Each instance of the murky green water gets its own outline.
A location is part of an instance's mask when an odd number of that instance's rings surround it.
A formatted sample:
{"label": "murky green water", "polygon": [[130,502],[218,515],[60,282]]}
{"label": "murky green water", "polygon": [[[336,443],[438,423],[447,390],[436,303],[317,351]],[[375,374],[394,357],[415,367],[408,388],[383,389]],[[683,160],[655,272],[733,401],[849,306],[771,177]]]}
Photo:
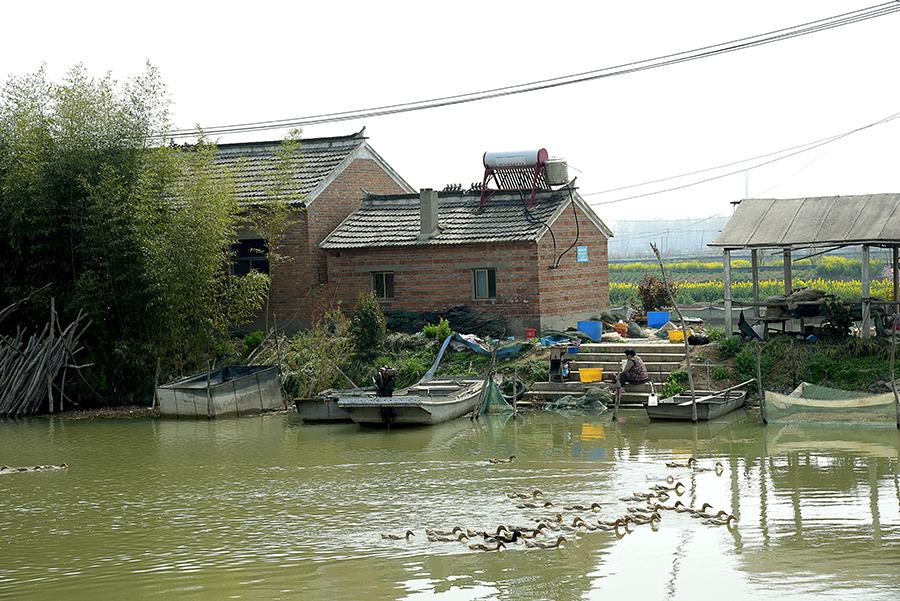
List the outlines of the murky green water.
{"label": "murky green water", "polygon": [[[69,464],[67,471],[0,475],[0,599],[448,599],[730,599],[896,599],[900,585],[900,485],[897,431],[761,426],[757,417],[740,411],[708,425],[649,423],[640,410],[625,410],[623,423],[611,423],[608,414],[584,417],[532,412],[515,419],[487,417],[473,423],[465,418],[431,428],[370,430],[350,424],[304,425],[294,413],[229,420],[0,421],[0,465]],[[741,518],[736,529],[703,525],[685,513],[665,512],[658,526],[639,526],[622,538],[606,532],[583,533],[561,550],[526,549],[520,543],[501,553],[471,552],[464,543],[427,542],[425,527],[491,529],[500,524],[524,524],[567,503],[602,503],[594,518],[614,518],[636,503],[618,500],[671,474],[687,485],[680,501],[698,507],[706,501]],[[559,506],[548,510],[518,509],[505,493],[538,489]],[[694,454],[702,465],[725,464],[722,474],[667,468],[664,462]],[[381,540],[380,532],[401,533],[414,530],[411,540]],[[491,465],[485,458],[518,456],[512,464]],[[580,513],[562,511],[567,520]]]}

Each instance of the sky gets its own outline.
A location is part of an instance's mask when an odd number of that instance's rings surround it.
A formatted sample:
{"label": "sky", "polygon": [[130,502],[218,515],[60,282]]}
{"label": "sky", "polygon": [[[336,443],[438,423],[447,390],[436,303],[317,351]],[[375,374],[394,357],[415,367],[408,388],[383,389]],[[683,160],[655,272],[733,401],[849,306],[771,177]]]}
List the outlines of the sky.
{"label": "sky", "polygon": [[[292,119],[448,97],[617,67],[783,29],[886,3],[879,0],[762,0],[740,3],[709,0],[622,2],[601,1],[507,2],[311,1],[235,3],[160,0],[150,3],[92,1],[1,2],[0,73],[4,79],[34,73],[44,64],[51,80],[58,81],[78,62],[97,78],[108,72],[121,82],[142,74],[147,61],[158,68],[170,94],[174,127],[186,129]],[[365,127],[370,145],[415,189],[482,182],[484,152],[546,149],[551,157],[566,159],[577,189],[602,220],[700,218],[732,213],[734,202],[744,198],[780,198],[900,192],[900,171],[897,167],[900,118],[766,165],[779,152],[856,130],[900,113],[900,80],[896,63],[900,12],[857,23],[702,59],[547,89],[451,106],[303,127],[303,138],[348,135]],[[220,136],[220,143],[282,139],[286,129]]]}

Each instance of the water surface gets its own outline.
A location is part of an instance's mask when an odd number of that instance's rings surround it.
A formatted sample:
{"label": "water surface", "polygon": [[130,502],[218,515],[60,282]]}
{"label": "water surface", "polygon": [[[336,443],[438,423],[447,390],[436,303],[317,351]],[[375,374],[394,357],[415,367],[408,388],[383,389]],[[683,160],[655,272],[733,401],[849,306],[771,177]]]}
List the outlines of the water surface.
{"label": "water surface", "polygon": [[[797,426],[762,426],[757,416],[740,411],[707,424],[650,423],[641,410],[627,409],[612,423],[609,414],[579,415],[542,412],[458,420],[438,426],[391,430],[363,429],[353,424],[304,425],[294,413],[221,420],[85,420],[35,419],[0,422],[0,463],[15,466],[68,463],[68,470],[0,475],[0,598],[91,600],[118,598],[143,599],[604,599],[614,595],[642,599],[822,599],[895,599],[900,588],[900,486],[897,431],[893,428],[844,430]],[[494,529],[500,524],[527,524],[540,515],[613,519],[640,502],[619,500],[635,491],[643,492],[669,475],[684,483],[684,494],[669,498],[697,508],[707,502],[740,518],[736,528],[703,525],[685,513],[665,512],[658,526],[640,526],[621,538],[609,532],[581,532],[559,550],[526,549],[521,543],[498,553],[473,552],[463,543],[427,542],[424,528]],[[506,492],[540,489],[556,508],[518,509]],[[665,461],[684,461],[693,454],[705,468],[721,462],[721,472],[665,467]],[[602,504],[592,513],[561,510],[563,504]],[[408,540],[382,540],[380,532],[403,533],[408,529],[416,534]],[[492,465],[485,459],[516,454],[517,461]]]}

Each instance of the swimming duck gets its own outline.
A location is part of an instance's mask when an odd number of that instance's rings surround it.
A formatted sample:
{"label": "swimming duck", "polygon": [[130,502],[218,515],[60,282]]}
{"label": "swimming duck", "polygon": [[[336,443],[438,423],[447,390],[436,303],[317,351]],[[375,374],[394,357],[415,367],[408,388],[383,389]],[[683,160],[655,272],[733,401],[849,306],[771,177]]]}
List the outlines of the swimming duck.
{"label": "swimming duck", "polygon": [[484,537],[485,542],[492,543],[496,542],[511,543],[515,543],[519,538],[523,538],[521,531],[517,530],[513,530],[512,535],[496,535],[496,536],[485,534]]}
{"label": "swimming duck", "polygon": [[697,460],[693,457],[690,457],[686,463],[680,463],[673,461],[664,463],[666,466],[672,468],[688,468],[692,467],[692,464]]}
{"label": "swimming duck", "polygon": [[720,518],[729,514],[723,510],[719,510],[717,513],[713,514],[706,512],[701,511],[701,512],[692,513],[691,516],[693,518],[716,519]]}
{"label": "swimming duck", "polygon": [[537,541],[525,541],[526,546],[530,548],[541,548],[546,549],[559,547],[561,543],[565,542],[569,542],[565,536],[560,536],[554,541],[547,542]]}
{"label": "swimming duck", "polygon": [[737,517],[729,514],[725,517],[721,518],[715,517],[706,519],[701,522],[702,524],[713,525],[727,525],[730,529],[732,521],[739,521]]}
{"label": "swimming duck", "polygon": [[574,532],[578,530],[578,528],[585,527],[586,523],[583,519],[579,517],[575,517],[573,520],[571,525],[565,523],[561,524],[556,528],[551,527],[551,529],[561,531],[570,532]]}
{"label": "swimming duck", "polygon": [[661,520],[661,516],[657,511],[648,516],[640,514],[633,514],[633,523],[640,525],[646,524]]}
{"label": "swimming duck", "polygon": [[715,463],[715,467],[707,467],[695,465],[692,465],[692,468],[694,471],[701,472],[713,471],[720,472],[724,470],[724,466],[720,461]]}
{"label": "swimming duck", "polygon": [[685,507],[681,501],[676,501],[673,505],[669,506],[658,503],[654,504],[653,507],[656,510],[673,510],[677,511]]}
{"label": "swimming duck", "polygon": [[548,525],[541,522],[536,528],[532,529],[518,529],[521,533],[522,538],[532,539],[533,538],[540,534],[542,535],[544,534],[543,529],[550,529]]}
{"label": "swimming duck", "polygon": [[700,509],[688,507],[683,506],[678,508],[677,511],[682,512],[686,512],[692,514],[705,512],[706,509],[712,507],[712,504],[707,502],[702,505]]}
{"label": "swimming duck", "polygon": [[649,475],[645,475],[645,480],[649,481],[654,480],[661,480],[671,484],[674,482],[674,476],[670,475],[664,477],[662,476],[653,476]]}
{"label": "swimming duck", "polygon": [[565,510],[588,511],[591,511],[596,508],[601,508],[600,504],[595,502],[589,506],[580,504],[576,504],[562,507]]}
{"label": "swimming duck", "polygon": [[381,539],[398,540],[406,539],[408,540],[410,536],[414,536],[414,534],[411,530],[407,530],[405,535],[401,535],[388,533],[381,533]]}
{"label": "swimming duck", "polygon": [[561,523],[563,520],[562,514],[557,514],[555,517],[543,516],[531,519],[532,521],[548,523]]}
{"label": "swimming duck", "polygon": [[552,502],[548,501],[541,504],[533,502],[527,502],[515,505],[518,509],[530,508],[540,508],[551,507],[556,506]]}
{"label": "swimming duck", "polygon": [[504,542],[500,541],[495,544],[497,545],[493,547],[487,544],[481,543],[477,543],[468,545],[469,548],[473,550],[490,551],[497,551],[501,548],[506,548]]}
{"label": "swimming duck", "polygon": [[464,537],[467,541],[469,538],[465,532],[459,532],[458,536],[448,535],[438,535],[432,534],[427,536],[427,540],[431,542],[454,542],[461,541]]}
{"label": "swimming duck", "polygon": [[680,480],[674,484],[670,485],[668,484],[656,484],[650,487],[651,490],[660,491],[675,491],[677,494],[679,491],[679,487],[686,487]]}
{"label": "swimming duck", "polygon": [[454,535],[458,532],[463,532],[463,528],[457,526],[450,530],[432,529],[426,528],[425,531],[426,535],[445,536],[450,536]]}
{"label": "swimming duck", "polygon": [[486,534],[495,536],[499,535],[501,531],[510,532],[505,525],[499,525],[494,533],[483,531],[475,531],[468,528],[466,530],[466,534],[471,538],[484,536]]}
{"label": "swimming duck", "polygon": [[531,494],[516,492],[510,492],[506,493],[508,498],[515,499],[528,499],[535,498],[544,494],[539,490],[534,490]]}
{"label": "swimming duck", "polygon": [[598,520],[597,525],[592,528],[595,530],[610,531],[614,531],[621,527],[625,527],[627,532],[628,522],[621,518],[617,518],[616,520],[611,522],[607,521],[602,521]]}
{"label": "swimming duck", "polygon": [[510,463],[515,459],[517,459],[517,456],[513,454],[507,459],[495,459],[491,458],[487,459],[488,462],[493,464]]}

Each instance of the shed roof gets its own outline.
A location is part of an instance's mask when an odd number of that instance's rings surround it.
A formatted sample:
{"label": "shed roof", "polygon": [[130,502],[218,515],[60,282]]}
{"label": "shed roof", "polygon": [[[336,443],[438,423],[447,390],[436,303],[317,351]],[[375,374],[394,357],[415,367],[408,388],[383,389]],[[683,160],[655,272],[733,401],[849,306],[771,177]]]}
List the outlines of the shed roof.
{"label": "shed roof", "polygon": [[900,245],[900,194],[875,194],[865,195],[814,197],[791,199],[743,199],[718,237],[707,246],[729,248],[798,248],[839,245],[875,244]]}
{"label": "shed roof", "polygon": [[[431,246],[531,241],[538,240],[547,230],[546,224],[552,224],[564,210],[569,208],[569,193],[562,191],[545,191],[538,193],[530,210],[519,193],[497,192],[485,204],[482,211],[478,212],[480,196],[461,192],[439,193],[438,204],[439,231],[427,240],[419,240],[421,219],[419,195],[386,195],[369,197],[320,243],[320,247],[327,250],[424,245]],[[612,233],[581,198],[573,192],[576,209],[586,214],[605,236],[610,237]]]}

